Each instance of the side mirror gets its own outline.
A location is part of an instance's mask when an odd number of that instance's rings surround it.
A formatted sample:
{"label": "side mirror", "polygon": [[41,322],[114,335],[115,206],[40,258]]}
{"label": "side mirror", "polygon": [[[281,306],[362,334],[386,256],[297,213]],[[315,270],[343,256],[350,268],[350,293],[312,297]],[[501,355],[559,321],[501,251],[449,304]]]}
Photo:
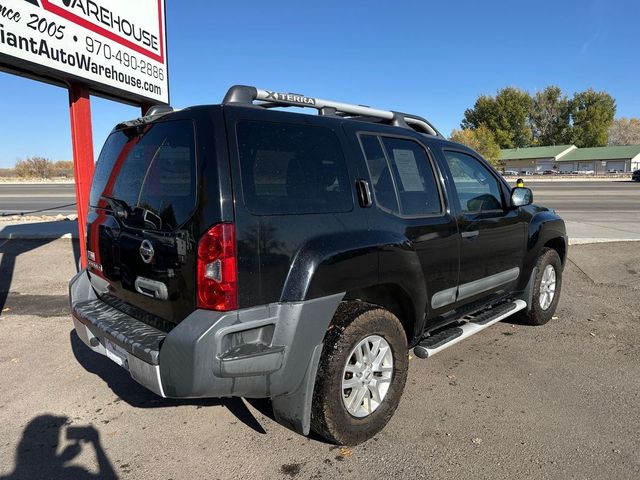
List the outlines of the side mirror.
{"label": "side mirror", "polygon": [[511,192],[511,205],[515,208],[528,205],[533,203],[533,195],[532,191],[528,188],[522,187],[514,187]]}

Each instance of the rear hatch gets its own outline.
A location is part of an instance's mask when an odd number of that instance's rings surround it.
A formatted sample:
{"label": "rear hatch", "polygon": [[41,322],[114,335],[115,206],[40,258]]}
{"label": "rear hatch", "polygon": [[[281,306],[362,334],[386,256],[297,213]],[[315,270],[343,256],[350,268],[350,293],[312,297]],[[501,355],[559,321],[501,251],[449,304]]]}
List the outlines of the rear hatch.
{"label": "rear hatch", "polygon": [[188,119],[158,121],[114,130],[106,141],[96,166],[90,197],[90,208],[87,220],[88,273],[94,289],[105,302],[137,318],[167,331],[196,308],[195,294],[198,230],[194,219],[198,201],[198,164],[196,156],[194,122]]}

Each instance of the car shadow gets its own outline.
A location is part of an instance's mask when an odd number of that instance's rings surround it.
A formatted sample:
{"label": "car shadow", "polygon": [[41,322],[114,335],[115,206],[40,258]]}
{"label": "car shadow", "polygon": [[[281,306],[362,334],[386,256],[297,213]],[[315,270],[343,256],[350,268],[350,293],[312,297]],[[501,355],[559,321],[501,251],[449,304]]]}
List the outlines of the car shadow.
{"label": "car shadow", "polygon": [[[1,231],[3,237],[0,241],[0,317],[7,305],[14,276],[16,261],[19,256],[48,244],[66,235],[77,236],[77,223],[68,221],[29,223],[5,226]],[[60,304],[60,299],[44,298],[37,298],[42,302],[33,302],[37,299],[24,296],[22,303],[30,305],[35,308],[41,304],[44,315],[51,315],[52,309],[51,301],[56,305]],[[79,270],[80,260],[80,250],[78,240],[74,237],[71,241],[74,264]],[[24,238],[47,232],[51,232],[47,238]],[[38,312],[30,311],[26,313],[38,315]]]}
{"label": "car shadow", "polygon": [[[65,416],[57,416],[48,414],[35,417],[26,425],[16,451],[14,471],[6,476],[1,476],[0,480],[15,480],[44,478],[53,480],[72,479],[76,480],[89,479],[99,479],[110,480],[118,477],[101,444],[98,430],[92,426],[70,426],[71,420]],[[81,466],[68,464],[77,458],[87,448],[92,449],[98,464],[98,473],[93,473]]]}
{"label": "car shadow", "polygon": [[[70,333],[70,342],[73,354],[80,365],[88,372],[100,377],[109,387],[118,398],[135,408],[164,408],[186,406],[209,407],[214,406],[222,406],[228,409],[237,419],[257,433],[266,434],[265,430],[249,409],[243,399],[238,397],[224,398],[189,399],[173,399],[160,397],[145,388],[132,379],[127,371],[119,367],[106,357],[95,353],[82,342],[73,329]],[[263,401],[254,401],[249,402],[261,413],[273,419],[273,413],[267,414],[271,409],[269,401],[267,406]]]}

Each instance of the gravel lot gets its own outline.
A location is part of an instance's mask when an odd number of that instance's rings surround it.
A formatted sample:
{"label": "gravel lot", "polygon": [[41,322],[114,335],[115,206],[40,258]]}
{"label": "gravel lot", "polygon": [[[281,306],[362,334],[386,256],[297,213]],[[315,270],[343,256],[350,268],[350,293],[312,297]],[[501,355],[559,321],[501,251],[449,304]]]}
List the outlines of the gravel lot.
{"label": "gravel lot", "polygon": [[407,386],[399,409],[387,428],[371,441],[348,450],[294,434],[271,420],[268,402],[236,399],[189,401],[163,400],[142,388],[112,362],[89,351],[73,333],[67,305],[66,281],[75,271],[72,243],[68,240],[48,241],[0,241],[0,379],[0,478],[134,478],[138,479],[227,478],[539,478],[640,479],[640,260],[637,243],[572,246],[557,318],[545,327],[527,327],[503,322],[429,360],[411,359]]}

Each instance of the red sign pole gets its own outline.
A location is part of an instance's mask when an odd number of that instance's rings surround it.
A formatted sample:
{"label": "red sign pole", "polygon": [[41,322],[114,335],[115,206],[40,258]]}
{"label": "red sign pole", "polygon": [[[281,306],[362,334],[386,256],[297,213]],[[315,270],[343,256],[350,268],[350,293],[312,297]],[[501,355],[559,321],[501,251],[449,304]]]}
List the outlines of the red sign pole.
{"label": "red sign pole", "polygon": [[90,189],[94,168],[90,97],[88,87],[72,81],[69,85],[69,100],[73,153],[76,194],[78,218],[78,229],[82,266],[86,267],[87,263],[86,240],[86,218],[88,209]]}

